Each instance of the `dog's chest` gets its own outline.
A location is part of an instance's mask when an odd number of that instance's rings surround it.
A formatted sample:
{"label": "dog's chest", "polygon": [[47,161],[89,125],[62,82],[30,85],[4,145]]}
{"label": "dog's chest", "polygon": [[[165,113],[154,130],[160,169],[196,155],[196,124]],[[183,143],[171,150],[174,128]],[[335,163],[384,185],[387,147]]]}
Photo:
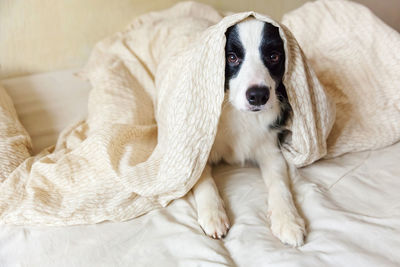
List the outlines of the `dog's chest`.
{"label": "dog's chest", "polygon": [[237,110],[230,106],[225,106],[223,109],[218,127],[217,133],[209,158],[209,163],[216,163],[223,160],[230,164],[243,164],[247,161],[256,161],[257,155],[271,149],[276,149],[277,145],[277,132],[270,129],[269,125],[275,120],[274,114],[264,113],[256,114]]}

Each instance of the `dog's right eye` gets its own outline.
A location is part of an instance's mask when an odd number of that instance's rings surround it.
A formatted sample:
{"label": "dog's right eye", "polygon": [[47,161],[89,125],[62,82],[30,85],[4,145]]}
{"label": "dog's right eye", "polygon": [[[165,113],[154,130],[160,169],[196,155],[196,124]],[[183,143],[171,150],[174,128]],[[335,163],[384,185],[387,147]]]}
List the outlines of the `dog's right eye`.
{"label": "dog's right eye", "polygon": [[239,64],[239,59],[236,55],[235,53],[228,53],[227,58],[227,60],[230,64],[237,65]]}

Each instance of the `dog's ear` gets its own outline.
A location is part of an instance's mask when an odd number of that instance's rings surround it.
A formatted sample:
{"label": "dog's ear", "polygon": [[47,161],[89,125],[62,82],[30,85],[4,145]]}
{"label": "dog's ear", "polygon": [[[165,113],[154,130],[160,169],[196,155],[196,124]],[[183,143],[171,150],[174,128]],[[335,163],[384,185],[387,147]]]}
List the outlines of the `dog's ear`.
{"label": "dog's ear", "polygon": [[276,120],[270,127],[279,130],[278,137],[279,145],[283,142],[287,135],[288,131],[284,127],[292,113],[292,109],[288,100],[286,89],[282,81],[281,80],[276,90],[276,94],[279,101],[280,107],[280,113]]}
{"label": "dog's ear", "polygon": [[279,99],[280,105],[280,114],[277,123],[279,127],[284,126],[287,122],[292,113],[292,109],[288,99],[288,97],[286,89],[282,81],[280,81],[280,83],[276,90],[278,101]]}
{"label": "dog's ear", "polygon": [[282,81],[283,80],[281,80],[276,90],[276,93],[279,101],[282,102],[288,102],[288,98],[287,94],[286,89]]}

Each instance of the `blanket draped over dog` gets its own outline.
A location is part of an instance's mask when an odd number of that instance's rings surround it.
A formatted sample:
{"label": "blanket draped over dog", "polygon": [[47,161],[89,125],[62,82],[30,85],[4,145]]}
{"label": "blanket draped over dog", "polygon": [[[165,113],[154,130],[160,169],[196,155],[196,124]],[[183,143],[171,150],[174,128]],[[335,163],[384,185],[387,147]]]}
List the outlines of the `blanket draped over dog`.
{"label": "blanket draped over dog", "polygon": [[[398,35],[361,6],[343,1],[323,1],[286,16],[285,20],[300,41],[327,90],[322,87],[291,32],[285,26],[252,11],[224,17],[209,6],[195,3],[181,3],[168,10],[146,14],[134,20],[127,29],[97,44],[83,74],[92,84],[88,107],[88,119],[64,129],[56,145],[30,158],[30,138],[18,120],[12,102],[2,88],[0,92],[0,222],[14,224],[68,225],[127,220],[141,215],[155,208],[165,206],[172,200],[183,196],[190,190],[200,176],[205,165],[214,139],[224,96],[225,32],[228,27],[250,16],[279,26],[287,57],[284,80],[293,114],[287,127],[290,133],[282,145],[283,154],[289,163],[299,167],[307,165],[325,156],[335,156],[348,152],[380,147],[396,142],[400,137],[398,80],[400,43]],[[335,122],[335,103],[339,108]],[[323,14],[324,20],[312,19]]]}

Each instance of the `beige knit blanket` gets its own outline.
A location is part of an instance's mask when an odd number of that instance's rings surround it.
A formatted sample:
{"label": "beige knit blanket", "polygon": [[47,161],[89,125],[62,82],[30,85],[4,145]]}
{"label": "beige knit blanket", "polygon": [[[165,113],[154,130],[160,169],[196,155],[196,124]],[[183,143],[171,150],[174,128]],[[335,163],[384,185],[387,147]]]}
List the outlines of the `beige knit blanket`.
{"label": "beige knit blanket", "polygon": [[[89,99],[87,119],[64,130],[55,146],[35,156],[30,157],[30,138],[18,120],[12,102],[2,88],[0,95],[0,223],[62,225],[95,223],[107,220],[122,221],[139,216],[155,208],[165,206],[172,200],[184,196],[197,181],[206,163],[215,135],[224,95],[225,32],[228,27],[250,16],[272,23],[280,28],[280,33],[285,42],[287,58],[284,80],[293,114],[288,127],[291,133],[283,145],[282,151],[288,162],[297,166],[305,166],[327,155],[337,155],[350,151],[364,150],[390,144],[398,140],[400,135],[398,89],[400,84],[397,77],[400,70],[398,57],[400,48],[399,36],[360,6],[343,1],[321,1],[303,8],[287,16],[284,21],[295,32],[327,90],[323,88],[290,31],[285,27],[265,16],[252,12],[236,14],[224,18],[211,7],[194,3],[181,3],[167,10],[148,14],[135,19],[127,29],[99,43],[94,50],[84,73],[93,86]],[[335,122],[335,106],[326,93],[327,91],[339,108]],[[326,22],[320,22],[319,16],[327,17]],[[344,31],[343,35],[331,34],[339,31]]]}

